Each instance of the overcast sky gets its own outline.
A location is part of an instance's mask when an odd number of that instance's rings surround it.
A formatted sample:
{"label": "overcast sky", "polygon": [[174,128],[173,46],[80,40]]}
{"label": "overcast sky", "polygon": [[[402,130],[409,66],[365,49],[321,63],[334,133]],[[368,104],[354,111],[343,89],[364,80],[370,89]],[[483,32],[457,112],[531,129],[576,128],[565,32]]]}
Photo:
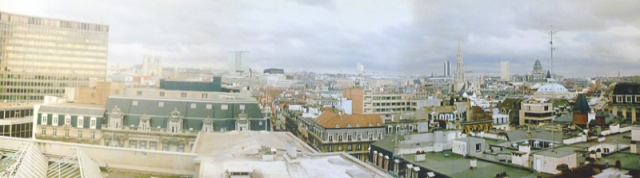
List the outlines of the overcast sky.
{"label": "overcast sky", "polygon": [[323,1],[319,0],[231,1],[99,1],[12,1],[0,0],[0,11],[30,15],[104,24],[109,25],[109,64],[131,65],[141,63],[144,54],[160,56],[165,66],[226,68],[226,54],[230,51],[249,51],[251,55],[251,67],[258,69],[272,67],[283,68],[287,71],[302,71],[355,73],[356,62],[363,63],[367,72],[406,74],[442,74],[444,61],[450,60],[454,71],[458,42],[463,50],[465,70],[478,74],[500,74],[499,61],[509,60],[512,74],[532,72],[535,59],[540,59],[544,69],[550,69],[549,33],[552,25],[557,32],[554,37],[554,72],[568,77],[604,76],[631,75],[640,75],[640,1],[480,1],[372,0]]}

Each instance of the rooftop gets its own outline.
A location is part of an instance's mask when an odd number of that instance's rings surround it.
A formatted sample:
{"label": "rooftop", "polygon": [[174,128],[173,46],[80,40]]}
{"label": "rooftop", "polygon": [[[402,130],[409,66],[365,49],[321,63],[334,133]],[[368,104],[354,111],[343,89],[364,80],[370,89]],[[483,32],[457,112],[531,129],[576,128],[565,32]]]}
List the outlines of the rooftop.
{"label": "rooftop", "polygon": [[354,128],[361,127],[359,128],[374,127],[381,127],[385,125],[380,115],[376,114],[348,114],[336,113],[335,111],[331,111],[331,108],[325,108],[323,113],[315,120],[319,125],[325,128]]}
{"label": "rooftop", "polygon": [[[469,169],[470,161],[471,160],[461,155],[453,154],[449,150],[441,153],[437,153],[431,152],[425,153],[425,160],[417,162],[411,160],[415,160],[415,154],[409,155],[404,155],[403,158],[410,161],[409,164],[417,165],[428,169],[431,171],[446,175],[452,177],[495,177],[495,175],[502,172],[506,172],[509,177],[530,177],[532,178],[536,176],[530,171],[498,163],[489,162],[480,160],[477,161],[477,168],[473,169]],[[448,153],[448,157],[444,155]]]}
{"label": "rooftop", "polygon": [[212,133],[204,132],[200,132],[197,139],[192,152],[201,155],[215,155],[223,153],[232,154],[257,154],[259,149],[263,146],[283,150],[287,148],[287,141],[294,141],[299,152],[307,154],[310,153],[317,153],[314,149],[302,142],[289,132],[276,132],[256,131],[244,132],[233,131],[229,132],[216,132]]}

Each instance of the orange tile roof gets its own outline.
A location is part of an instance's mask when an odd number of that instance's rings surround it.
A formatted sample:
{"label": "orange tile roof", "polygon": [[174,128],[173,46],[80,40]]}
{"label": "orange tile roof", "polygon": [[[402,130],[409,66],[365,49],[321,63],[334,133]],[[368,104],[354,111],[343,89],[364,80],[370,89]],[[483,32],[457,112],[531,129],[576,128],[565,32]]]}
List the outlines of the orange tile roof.
{"label": "orange tile roof", "polygon": [[331,111],[334,109],[327,107],[325,107],[322,114],[314,121],[325,128],[336,128],[336,124],[341,128],[357,128],[378,127],[383,127],[384,123],[381,117],[377,114],[338,114],[337,111]]}

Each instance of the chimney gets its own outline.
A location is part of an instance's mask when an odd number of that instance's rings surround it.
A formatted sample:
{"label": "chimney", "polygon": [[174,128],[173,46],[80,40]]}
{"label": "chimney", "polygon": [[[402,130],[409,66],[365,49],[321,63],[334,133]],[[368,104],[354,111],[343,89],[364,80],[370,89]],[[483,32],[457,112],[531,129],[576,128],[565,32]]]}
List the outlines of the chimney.
{"label": "chimney", "polygon": [[297,158],[297,148],[295,142],[294,142],[290,140],[288,141],[287,142],[287,154],[290,158],[294,159]]}

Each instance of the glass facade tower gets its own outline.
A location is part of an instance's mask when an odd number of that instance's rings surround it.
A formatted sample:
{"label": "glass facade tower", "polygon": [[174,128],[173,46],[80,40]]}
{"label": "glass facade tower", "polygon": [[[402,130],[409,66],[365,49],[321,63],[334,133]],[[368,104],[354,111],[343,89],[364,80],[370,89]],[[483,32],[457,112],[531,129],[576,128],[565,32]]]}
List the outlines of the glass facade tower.
{"label": "glass facade tower", "polygon": [[66,87],[88,87],[90,78],[94,78],[100,81],[105,79],[107,66],[108,40],[108,26],[104,25],[36,17],[0,12],[0,101],[32,101],[43,100],[45,95],[54,96],[63,96]]}

